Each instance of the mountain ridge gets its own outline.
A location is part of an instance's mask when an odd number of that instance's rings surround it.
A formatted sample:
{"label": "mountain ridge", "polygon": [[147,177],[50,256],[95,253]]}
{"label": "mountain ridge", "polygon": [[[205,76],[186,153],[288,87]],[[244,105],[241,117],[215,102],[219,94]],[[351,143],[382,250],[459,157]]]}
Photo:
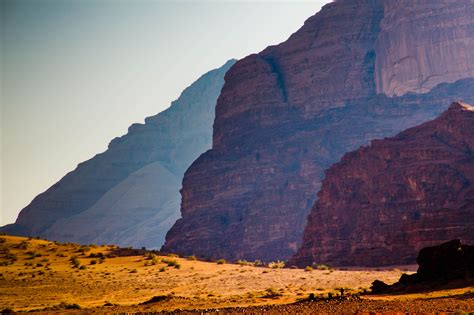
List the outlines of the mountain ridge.
{"label": "mountain ridge", "polygon": [[[8,233],[46,237],[62,241],[72,241],[110,243],[115,243],[125,246],[140,246],[159,247],[164,239],[164,234],[173,221],[157,231],[147,226],[146,237],[140,229],[130,230],[130,225],[140,224],[145,218],[132,217],[134,211],[146,212],[148,221],[157,210],[154,204],[148,204],[144,209],[141,202],[136,201],[136,207],[130,202],[128,208],[112,209],[114,198],[119,201],[120,193],[108,198],[112,203],[107,205],[102,198],[110,191],[125,181],[136,184],[140,182],[136,180],[138,172],[152,163],[159,162],[153,170],[155,176],[163,176],[173,189],[166,189],[166,193],[152,190],[160,185],[160,178],[148,178],[149,183],[141,195],[147,194],[148,201],[160,205],[160,199],[168,207],[166,211],[171,221],[179,217],[179,191],[182,174],[195,158],[210,147],[215,104],[222,85],[225,72],[236,62],[232,59],[222,66],[203,75],[189,87],[185,89],[177,100],[172,102],[169,108],[156,115],[145,118],[145,124],[131,124],[126,135],[115,138],[109,143],[107,150],[80,164],[46,191],[39,195],[26,207],[20,213],[16,222],[0,229]],[[114,213],[118,216],[115,225],[108,223],[103,213]],[[154,221],[158,228],[160,222]],[[90,215],[95,212],[96,217]]]}

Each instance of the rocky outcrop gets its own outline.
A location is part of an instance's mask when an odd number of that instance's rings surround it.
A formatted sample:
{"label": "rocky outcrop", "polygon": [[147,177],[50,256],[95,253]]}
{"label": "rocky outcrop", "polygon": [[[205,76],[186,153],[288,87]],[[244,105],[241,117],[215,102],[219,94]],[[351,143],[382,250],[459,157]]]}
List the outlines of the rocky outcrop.
{"label": "rocky outcrop", "polygon": [[437,85],[444,82],[453,82],[463,78],[474,77],[474,18],[474,0],[390,0],[384,1],[385,15],[380,25],[381,31],[378,37],[375,50],[376,56],[375,73],[378,93],[384,93],[390,96],[395,95],[402,95],[408,92],[427,92]]}
{"label": "rocky outcrop", "polygon": [[466,244],[462,244],[460,240],[454,240],[438,245],[421,249],[418,255],[417,260],[419,267],[416,273],[411,275],[403,274],[398,282],[392,285],[388,285],[378,280],[374,281],[371,288],[372,293],[376,294],[383,293],[392,293],[399,292],[416,291],[428,289],[432,290],[447,284],[451,284],[455,281],[457,286],[463,286],[471,283],[474,278],[474,247]]}
{"label": "rocky outcrop", "polygon": [[[409,264],[414,262],[418,251],[422,248],[455,239],[461,239],[469,244],[474,242],[474,107],[457,102],[451,105],[447,111],[434,120],[407,130],[392,138],[372,141],[371,145],[347,154],[327,171],[319,197],[309,216],[302,246],[290,263],[301,266],[310,265],[314,262],[334,265],[371,266]],[[424,262],[419,257],[420,269]]]}
{"label": "rocky outcrop", "polygon": [[[390,98],[382,93],[378,95],[375,74],[377,54],[377,47],[388,47],[381,35],[380,25],[384,25],[384,1],[370,0],[336,1],[325,6],[322,11],[307,20],[302,28],[285,42],[240,60],[226,75],[224,87],[217,103],[212,149],[199,157],[187,171],[183,180],[181,218],[168,233],[163,250],[214,258],[271,260],[289,258],[299,247],[307,215],[315,200],[326,168],[340,159],[344,153],[353,150],[375,138],[394,135],[402,130],[433,118],[444,110],[453,99],[474,100],[473,80],[468,78],[437,87],[424,94],[411,94]],[[445,4],[447,10],[458,2],[452,1]],[[457,20],[457,11],[452,11],[451,18]],[[416,32],[417,26],[410,30]]]}
{"label": "rocky outcrop", "polygon": [[199,155],[211,147],[212,125],[214,118],[216,100],[224,83],[224,74],[236,62],[232,59],[223,66],[204,75],[184,91],[178,99],[172,103],[170,108],[156,115],[145,119],[145,124],[135,124],[130,127],[127,135],[113,140],[106,151],[81,164],[45,192],[37,196],[27,207],[22,210],[15,224],[3,228],[7,233],[40,236],[55,240],[85,243],[113,243],[124,246],[137,246],[160,247],[164,241],[165,234],[179,216],[180,197],[179,192],[182,177],[186,169]]}

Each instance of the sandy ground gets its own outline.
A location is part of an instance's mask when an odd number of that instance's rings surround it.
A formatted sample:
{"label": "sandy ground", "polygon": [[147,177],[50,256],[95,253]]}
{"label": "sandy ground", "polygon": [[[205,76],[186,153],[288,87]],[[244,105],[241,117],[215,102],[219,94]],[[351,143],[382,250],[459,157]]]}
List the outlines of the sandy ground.
{"label": "sandy ground", "polygon": [[[114,246],[101,246],[81,247],[75,244],[62,244],[39,240],[0,235],[0,310],[8,308],[17,311],[25,311],[49,309],[63,312],[67,309],[79,307],[88,313],[95,312],[177,311],[184,310],[226,309],[227,313],[293,313],[354,311],[361,310],[395,310],[402,311],[433,310],[474,311],[473,299],[469,292],[474,292],[474,287],[400,296],[365,297],[361,300],[319,302],[291,304],[308,297],[311,292],[317,297],[326,297],[329,293],[336,295],[339,288],[345,288],[345,292],[354,294],[368,289],[375,278],[390,283],[396,282],[402,273],[413,271],[415,266],[394,268],[383,270],[320,270],[306,271],[299,269],[287,269],[247,266],[225,263],[205,262],[178,257],[139,255],[98,258],[99,253],[106,255],[118,252]],[[245,310],[234,308],[250,306],[259,307]],[[154,297],[158,297],[155,303],[145,303]],[[70,259],[76,255],[76,268]]]}

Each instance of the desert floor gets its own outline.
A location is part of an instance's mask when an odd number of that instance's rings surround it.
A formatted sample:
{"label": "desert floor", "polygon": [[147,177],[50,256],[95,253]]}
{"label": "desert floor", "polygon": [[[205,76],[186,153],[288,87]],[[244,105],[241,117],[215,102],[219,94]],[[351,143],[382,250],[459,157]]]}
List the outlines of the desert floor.
{"label": "desert floor", "polygon": [[191,257],[156,256],[146,251],[121,250],[113,246],[82,246],[9,236],[0,236],[0,310],[9,309],[16,311],[79,312],[139,312],[171,311],[192,312],[199,310],[224,310],[229,313],[261,313],[276,314],[280,313],[349,312],[422,312],[445,311],[474,312],[474,286],[411,294],[388,296],[363,296],[343,301],[338,300],[294,303],[306,299],[311,292],[318,298],[325,298],[330,294],[336,296],[342,287],[347,294],[356,294],[367,290],[376,278],[390,284],[396,282],[402,273],[414,272],[416,266],[381,269],[346,270],[336,269],[307,271],[299,269],[259,267],[219,262],[203,262]]}

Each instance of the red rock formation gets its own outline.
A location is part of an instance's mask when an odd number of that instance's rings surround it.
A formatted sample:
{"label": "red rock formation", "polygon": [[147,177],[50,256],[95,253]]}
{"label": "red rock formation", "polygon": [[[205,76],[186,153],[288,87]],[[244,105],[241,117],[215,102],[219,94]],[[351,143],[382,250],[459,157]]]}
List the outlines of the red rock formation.
{"label": "red rock formation", "polygon": [[[384,11],[383,2],[376,0],[359,0],[355,1],[339,1],[326,5],[321,12],[308,19],[302,28],[285,42],[243,59],[230,69],[216,108],[212,149],[201,156],[188,170],[183,181],[181,213],[182,217],[169,232],[163,250],[216,258],[273,260],[289,258],[298,248],[309,211],[320,187],[324,169],[340,159],[343,154],[377,137],[391,136],[402,130],[435,117],[454,99],[474,100],[473,81],[468,79],[448,85],[443,85],[423,95],[410,94],[394,98],[376,94],[375,73],[376,47],[385,47],[378,38]],[[456,6],[456,2],[451,1],[446,7]],[[457,19],[455,11],[451,18]]]}
{"label": "red rock formation", "polygon": [[376,44],[376,73],[377,92],[389,95],[402,95],[409,91],[416,92],[428,92],[439,83],[446,82],[451,82],[468,77],[474,77],[474,11],[474,0],[390,0],[384,1],[385,15],[381,25],[381,31]]}
{"label": "red rock formation", "polygon": [[316,203],[309,215],[302,246],[290,262],[300,266],[310,265],[314,262],[335,265],[373,266],[414,263],[418,251],[422,248],[458,238],[468,243],[474,243],[474,107],[460,103],[453,103],[448,110],[437,119],[407,130],[392,138],[372,141],[371,145],[345,155],[340,162],[334,165],[328,170]]}

